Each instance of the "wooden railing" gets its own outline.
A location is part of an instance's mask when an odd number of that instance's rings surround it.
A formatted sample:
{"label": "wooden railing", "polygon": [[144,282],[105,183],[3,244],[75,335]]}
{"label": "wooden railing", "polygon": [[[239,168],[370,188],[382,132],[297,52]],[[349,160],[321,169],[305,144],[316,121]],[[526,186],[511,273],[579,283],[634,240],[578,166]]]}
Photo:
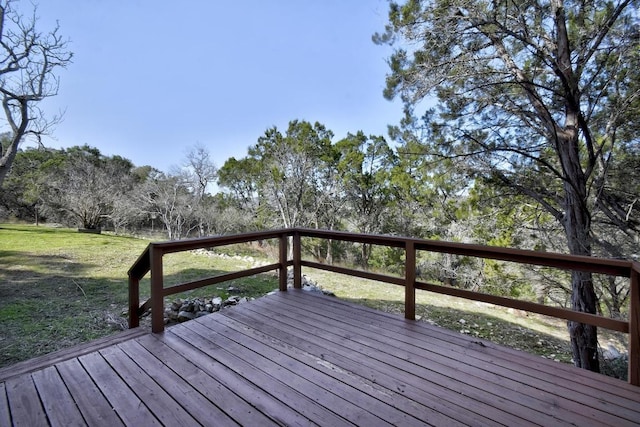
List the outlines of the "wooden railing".
{"label": "wooden railing", "polygon": [[[415,289],[434,292],[531,312],[592,325],[629,334],[629,372],[628,379],[631,384],[640,385],[640,264],[636,262],[476,245],[390,236],[370,235],[296,228],[217,237],[150,243],[129,271],[129,327],[139,326],[139,316],[150,308],[152,319],[152,332],[164,331],[164,298],[170,295],[214,284],[275,270],[279,272],[279,291],[287,291],[287,267],[293,266],[294,288],[301,288],[301,267],[308,267],[403,286],[405,290],[405,318],[415,319]],[[557,268],[567,270],[578,270],[630,278],[629,321],[619,320],[573,310],[418,281],[416,279],[416,251],[437,252]],[[188,282],[165,288],[163,282],[163,258],[164,254],[264,240],[277,239],[279,243],[279,259],[277,263]],[[301,237],[335,240],[400,248],[405,252],[405,277],[397,277],[304,260],[301,255]],[[139,282],[149,271],[151,275],[151,298],[140,307]],[[291,237],[293,258],[288,260],[288,242]]]}

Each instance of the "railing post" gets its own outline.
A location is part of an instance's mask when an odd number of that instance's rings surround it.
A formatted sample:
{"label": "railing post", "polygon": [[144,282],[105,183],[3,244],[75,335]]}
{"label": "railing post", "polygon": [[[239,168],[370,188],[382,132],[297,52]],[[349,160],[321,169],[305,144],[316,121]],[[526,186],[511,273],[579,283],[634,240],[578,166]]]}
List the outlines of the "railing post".
{"label": "railing post", "polygon": [[302,289],[301,262],[301,237],[299,231],[294,231],[293,236],[293,261],[294,283],[294,289]]}
{"label": "railing post", "polygon": [[139,300],[139,278],[129,275],[129,312],[128,323],[129,329],[135,328],[139,326],[139,316],[138,311],[140,303]]}
{"label": "railing post", "polygon": [[163,262],[162,264],[163,251],[152,245],[150,245],[151,285],[151,304],[152,326],[152,333],[159,333],[164,331],[164,303],[163,280]]}
{"label": "railing post", "polygon": [[279,238],[279,261],[280,265],[279,270],[279,291],[287,291],[287,282],[288,276],[287,272],[288,242],[288,235],[283,233]]}
{"label": "railing post", "polygon": [[631,269],[630,276],[630,297],[629,320],[629,344],[628,367],[628,382],[633,385],[640,386],[640,263],[634,262]]}
{"label": "railing post", "polygon": [[405,319],[415,320],[415,296],[416,264],[416,253],[414,241],[407,240],[405,243]]}

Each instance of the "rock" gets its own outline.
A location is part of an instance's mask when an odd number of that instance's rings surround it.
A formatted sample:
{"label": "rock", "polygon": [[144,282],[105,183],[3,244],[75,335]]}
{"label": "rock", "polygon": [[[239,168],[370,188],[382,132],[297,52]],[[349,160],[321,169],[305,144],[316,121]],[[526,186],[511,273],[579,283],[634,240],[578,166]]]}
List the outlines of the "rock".
{"label": "rock", "polygon": [[178,313],[177,320],[182,321],[191,320],[195,318],[196,316],[193,312],[185,311],[181,311]]}
{"label": "rock", "polygon": [[240,297],[236,296],[231,296],[226,300],[224,301],[223,305],[226,306],[232,305],[236,305],[240,299]]}
{"label": "rock", "polygon": [[605,360],[609,360],[609,361],[618,359],[622,357],[622,354],[611,344],[609,344],[607,349],[602,351],[602,356]]}
{"label": "rock", "polygon": [[[177,299],[168,305],[164,312],[164,320],[165,324],[179,323],[201,317],[217,311],[224,307],[245,303],[255,298],[242,297],[237,295],[231,295],[225,300],[217,296],[210,298]],[[305,276],[302,276],[303,289],[308,292],[315,292],[327,295],[336,296],[331,292],[324,290]],[[226,290],[230,292],[242,292],[242,290],[234,286],[229,286]],[[293,287],[293,274],[289,271],[289,287]],[[277,290],[269,294],[280,292]]]}
{"label": "rock", "polygon": [[[336,296],[331,292],[323,289],[305,275],[302,275],[301,279],[301,283],[302,289],[306,291],[320,293],[324,295],[331,296]],[[293,288],[294,280],[293,270],[288,270],[287,275],[287,284],[288,288]]]}

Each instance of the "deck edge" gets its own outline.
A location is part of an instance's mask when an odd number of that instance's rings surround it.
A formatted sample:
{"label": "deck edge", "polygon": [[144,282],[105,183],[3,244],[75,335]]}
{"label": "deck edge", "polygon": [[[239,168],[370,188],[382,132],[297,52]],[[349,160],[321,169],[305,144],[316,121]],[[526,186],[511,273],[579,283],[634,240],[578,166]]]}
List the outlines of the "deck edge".
{"label": "deck edge", "polygon": [[148,328],[139,327],[130,329],[70,347],[62,349],[30,359],[22,361],[0,368],[0,382],[4,382],[7,380],[20,375],[27,374],[46,367],[102,349],[109,346],[142,336],[151,332]]}

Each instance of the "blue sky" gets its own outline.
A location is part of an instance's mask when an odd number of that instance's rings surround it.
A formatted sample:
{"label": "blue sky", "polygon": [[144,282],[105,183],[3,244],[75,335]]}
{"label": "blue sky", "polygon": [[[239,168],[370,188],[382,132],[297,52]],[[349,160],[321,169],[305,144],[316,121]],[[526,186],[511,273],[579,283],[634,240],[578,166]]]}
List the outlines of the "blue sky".
{"label": "blue sky", "polygon": [[[387,0],[305,0],[243,1],[183,0],[179,2],[160,0],[44,0],[38,6],[40,30],[50,29],[58,20],[61,32],[69,41],[75,58],[68,69],[60,71],[60,94],[42,104],[48,113],[66,110],[63,121],[46,144],[55,148],[86,144],[99,148],[106,155],[123,155],[139,166],[148,164],[164,171],[181,162],[189,148],[199,143],[210,150],[219,168],[228,157],[243,157],[266,129],[274,125],[283,130],[291,119],[320,121],[335,133],[335,140],[360,130],[368,134],[386,135],[387,124],[397,124],[402,116],[402,104],[385,100],[382,95],[390,47],[373,45],[371,34],[384,29],[388,8]],[[24,0],[14,5],[25,13],[30,10],[30,2]]]}

